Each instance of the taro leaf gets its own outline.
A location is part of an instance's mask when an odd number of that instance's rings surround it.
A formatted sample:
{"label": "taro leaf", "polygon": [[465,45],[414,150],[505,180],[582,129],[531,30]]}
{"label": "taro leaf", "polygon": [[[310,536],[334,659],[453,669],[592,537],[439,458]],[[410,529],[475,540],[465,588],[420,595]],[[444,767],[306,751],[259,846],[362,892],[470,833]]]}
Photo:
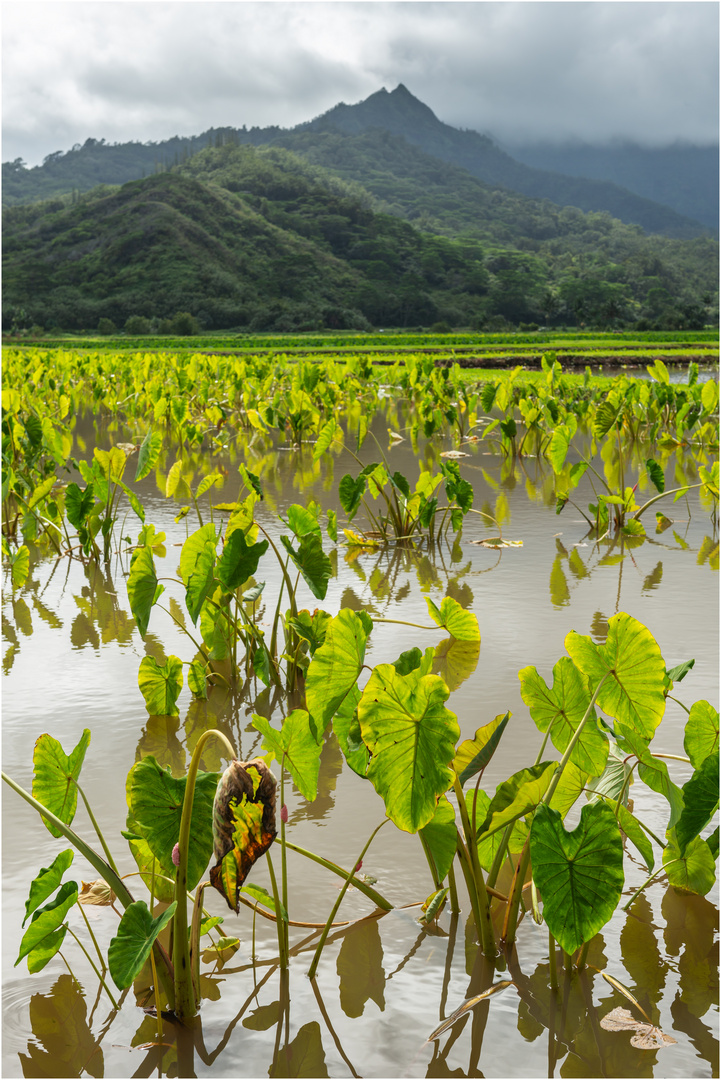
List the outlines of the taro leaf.
{"label": "taro leaf", "polygon": [[538,807],[531,826],[530,845],[533,879],[542,896],[544,918],[552,934],[566,952],[572,954],[599,931],[612,916],[620,898],[624,883],[623,864],[623,846],[618,826],[612,810],[603,802],[598,801],[583,807],[579,824],[572,832],[566,832],[559,814],[544,804]]}
{"label": "taro leaf", "polygon": [[682,856],[673,830],[671,831],[668,844],[663,853],[663,863],[666,868],[669,882],[672,886],[682,892],[705,896],[716,882],[715,860],[709,844],[698,835],[687,844],[684,854]]}
{"label": "taro leaf", "polygon": [[[415,647],[405,651],[392,663],[399,675],[405,675],[420,667],[423,659],[424,655],[419,648]],[[422,673],[427,674],[431,667]]]}
{"label": "taro leaf", "polygon": [[579,769],[574,763],[569,761],[566,766],[557,784],[549,804],[555,810],[564,818],[587,787],[590,786],[588,774]]}
{"label": "taro leaf", "polygon": [[210,871],[211,884],[224,896],[229,906],[235,911],[239,910],[238,893],[253,865],[271,847],[276,835],[275,817],[276,779],[261,758],[247,762],[233,761],[219,781],[213,808],[212,824],[214,865]]}
{"label": "taro leaf", "polygon": [[679,820],[684,807],[683,792],[671,781],[665,761],[653,756],[644,741],[637,733],[617,723],[616,730],[619,746],[627,752],[635,754],[639,761],[638,776],[651,789],[664,796],[670,806],[670,816],[668,828],[673,828]]}
{"label": "taro leaf", "polygon": [[122,990],[130,986],[148,959],[155,940],[172,919],[177,905],[174,902],[154,920],[145,901],[135,901],[126,908],[119,924],[116,936],[111,939],[108,949],[108,965],[111,976],[117,987]]}
{"label": "taro leaf", "polygon": [[694,703],[691,707],[690,713],[684,732],[684,748],[695,768],[699,768],[710,754],[717,755],[719,748],[719,713],[708,701],[702,700]]}
{"label": "taro leaf", "polygon": [[320,526],[318,520],[310,510],[297,504],[292,504],[287,511],[288,520],[287,524],[298,539],[310,533],[316,533],[320,534]]}
{"label": "taro leaf", "polygon": [[554,430],[547,449],[547,456],[555,473],[558,474],[562,471],[571,441],[572,433],[571,429],[565,425],[561,425]]}
{"label": "taro leaf", "polygon": [[[477,843],[478,860],[482,868],[489,873],[493,864],[504,835],[504,830],[499,830]],[[491,800],[487,793],[481,789],[476,790],[471,787],[465,794],[465,798],[469,819],[473,823],[474,803],[476,822],[482,822],[487,815]],[[522,850],[528,837],[528,827],[523,820],[518,819],[512,825],[508,843],[508,849],[511,854],[519,854]]]}
{"label": "taro leaf", "polygon": [[[257,902],[262,904],[271,911],[276,911],[276,905],[273,896],[267,890],[260,886],[246,882],[242,886],[240,891],[249,896]],[[280,916],[283,921],[288,921],[288,915],[282,904],[280,904]]]}
{"label": "taro leaf", "polygon": [[487,766],[493,755],[512,713],[508,712],[496,716],[491,722],[482,727],[478,728],[473,739],[464,741],[458,748],[453,763],[453,767],[457,774],[462,785]]}
{"label": "taro leaf", "polygon": [[712,817],[719,805],[719,756],[714,754],[707,757],[682,788],[684,807],[676,826],[676,840],[681,856],[685,853],[686,847],[693,838],[697,837]]}
{"label": "taro leaf", "polygon": [[128,815],[127,829],[123,834],[128,840],[131,853],[138,868],[140,877],[144,885],[157,901],[168,903],[173,900],[175,888],[174,882],[168,879],[168,875],[153,854],[146,840],[141,836],[131,815]]}
{"label": "taro leaf", "polygon": [[443,640],[434,648],[433,657],[432,672],[442,677],[448,686],[450,691],[454,691],[473,674],[476,669],[480,653],[480,641],[459,641],[452,637]]}
{"label": "taro leaf", "polygon": [[471,641],[480,642],[480,632],[477,617],[471,612],[464,610],[457,601],[450,597],[445,597],[441,603],[440,610],[429,597],[425,597],[431,619],[439,626],[445,629],[451,636],[460,641]]}
{"label": "taro leaf", "polygon": [[292,1041],[278,1049],[269,1068],[269,1076],[275,1080],[279,1078],[310,1077],[320,1080],[326,1080],[329,1075],[325,1060],[320,1027],[317,1021],[312,1021],[300,1028]]}
{"label": "taro leaf", "polygon": [[306,673],[306,701],[308,709],[317,726],[319,734],[325,730],[347,695],[355,685],[364,663],[366,643],[372,624],[368,616],[360,616],[351,609],[342,608],[337,616],[328,624],[324,643],[316,651]]}
{"label": "taro leaf", "polygon": [[172,655],[161,666],[153,656],[146,656],[142,659],[139,668],[138,683],[150,715],[178,716],[177,701],[183,686],[182,660]]}
{"label": "taro leaf", "polygon": [[368,750],[362,739],[357,712],[357,707],[361,697],[361,692],[355,683],[340,705],[333,719],[333,729],[341,749],[351,769],[358,775],[365,778],[370,757]]}
{"label": "taro leaf", "polygon": [[[33,757],[34,773],[32,785],[32,795],[65,824],[70,825],[74,817],[77,805],[77,783],[91,736],[90,729],[85,729],[77,745],[68,757],[64,752],[59,742],[47,734],[40,736],[36,742]],[[43,818],[44,823],[54,837],[59,838],[63,835],[56,827]]]}
{"label": "taro leaf", "polygon": [[[148,756],[135,764],[130,772],[127,785],[129,808],[138,832],[147,842],[166,875],[174,877],[173,849],[179,838],[183,802],[186,786],[186,777],[174,778],[168,768],[162,769],[153,756]],[[198,772],[195,785],[188,856],[188,890],[196,886],[207,867],[213,847],[212,822],[212,807],[219,774]]]}
{"label": "taro leaf", "polygon": [[323,454],[327,451],[337,434],[343,434],[335,418],[331,418],[321,429],[318,435],[313,452],[313,460],[318,461]]}
{"label": "taro leaf", "polygon": [[67,488],[66,492],[65,507],[68,521],[77,529],[84,525],[85,521],[94,505],[94,492],[92,482],[82,491],[76,483],[70,483]]}
{"label": "taro leaf", "polygon": [[346,474],[341,480],[339,486],[339,498],[341,505],[347,516],[349,521],[353,519],[357,511],[366,488],[366,481],[365,476],[361,475],[355,480],[350,474]]}
{"label": "taro leaf", "polygon": [[272,752],[279,763],[283,762],[288,769],[297,788],[308,802],[312,802],[316,799],[322,741],[318,741],[308,713],[300,708],[292,711],[284,721],[280,731],[271,727],[267,719],[258,715],[253,714],[252,725],[263,735],[263,747],[266,752]]}
{"label": "taro leaf", "polygon": [[48,934],[27,956],[28,973],[35,973],[43,969],[52,957],[56,955],[63,943],[69,927],[64,923],[55,931]]}
{"label": "taro leaf", "polygon": [[558,762],[543,762],[529,768],[518,771],[507,780],[499,784],[489,806],[485,819],[480,825],[477,832],[477,841],[482,841],[508,824],[536,809],[547,791],[558,765]]}
{"label": "taro leaf", "polygon": [[203,699],[207,699],[207,686],[205,666],[201,661],[194,661],[189,665],[188,678],[188,686],[195,698]]}
{"label": "taro leaf", "polygon": [[320,532],[313,532],[300,537],[298,548],[294,549],[288,537],[281,535],[281,541],[316,598],[321,600],[325,598],[329,581],[333,573],[332,565],[327,555],[323,552]]}
{"label": "taro leaf", "polygon": [[[78,896],[78,888],[76,882],[68,881],[63,884],[54,900],[41,909],[35,911],[31,922],[20,943],[20,950],[15,965],[19,963],[22,958],[29,955],[39,946],[44,944],[49,935],[54,934],[60,929],[70,908],[76,903]],[[42,967],[46,963],[62,944],[62,937],[54,942],[55,946],[50,954],[46,956]]]}
{"label": "taro leaf", "polygon": [[438,798],[453,782],[452,760],[460,731],[455,715],[443,706],[450,693],[442,679],[433,675],[421,676],[417,670],[400,677],[393,666],[387,664],[374,667],[358,706],[361,735],[371,755],[367,775],[385,802],[387,813],[398,827],[408,832],[416,832],[433,818]]}
{"label": "taro leaf", "polygon": [[671,669],[667,670],[666,674],[671,683],[680,682],[695,665],[695,660],[691,659],[678,665]]}
{"label": "taro leaf", "polygon": [[327,534],[332,543],[336,544],[338,539],[337,524],[337,515],[335,511],[329,509],[328,514]]}
{"label": "taro leaf", "polygon": [[139,449],[137,468],[134,480],[138,482],[146,477],[156,465],[158,461],[162,447],[162,435],[158,432],[154,432],[151,427],[147,433]]}
{"label": "taro leaf", "polygon": [[653,459],[649,458],[646,462],[646,466],[648,474],[652,482],[659,493],[663,493],[665,486],[665,481],[664,472],[660,465]]}
{"label": "taro leaf", "polygon": [[59,886],[65,872],[73,861],[74,853],[70,848],[59,853],[49,868],[42,868],[31,884],[25,907],[26,911],[23,921],[23,927],[29,917]]}
{"label": "taro leaf", "polygon": [[665,707],[664,684],[666,668],[657,643],[647,628],[624,612],[609,618],[607,639],[603,645],[595,645],[591,639],[571,631],[565,639],[566,648],[576,665],[590,679],[594,688],[603,677],[607,677],[597,697],[598,706],[625,725],[632,727],[647,740],[651,739],[664,714]]}
{"label": "taro leaf", "polygon": [[107,481],[114,482],[121,479],[124,473],[127,460],[125,453],[118,446],[114,446],[108,451],[101,450],[97,447],[94,448],[94,456],[97,461],[103,476]]}
{"label": "taro leaf", "polygon": [[631,763],[626,761],[627,756],[626,752],[619,748],[616,742],[611,741],[609,745],[609,752],[605,770],[601,776],[589,780],[588,788],[599,796],[606,796],[615,801],[624,789],[623,805],[628,801],[628,790],[626,782],[632,767]]}
{"label": "taro leaf", "polygon": [[137,495],[121,481],[119,481],[119,486],[125,494],[133,510],[141,521],[143,524],[145,521],[145,511]]}
{"label": "taro leaf", "polygon": [[[519,671],[522,698],[529,708],[531,716],[541,732],[550,731],[550,737],[556,748],[563,754],[587,711],[591,698],[587,681],[569,657],[562,657],[553,667],[553,685],[549,689],[533,665]],[[586,721],[569,759],[592,776],[599,776],[603,773],[608,755],[608,738],[598,729],[593,712]]]}
{"label": "taro leaf", "polygon": [[12,560],[11,567],[11,577],[13,589],[20,588],[24,585],[29,573],[29,550],[25,544],[19,547]]}
{"label": "taro leaf", "polygon": [[[653,871],[655,863],[652,846],[641,825],[631,812],[621,804],[618,808],[617,820],[622,830],[641,855],[649,871]],[[616,802],[610,799],[606,799],[606,803],[615,813],[616,809]]]}
{"label": "taro leaf", "polygon": [[433,818],[419,832],[425,847],[429,851],[435,865],[437,882],[442,882],[449,873],[457,848],[457,831],[455,811],[444,794],[439,800]]}
{"label": "taro leaf", "polygon": [[243,529],[235,529],[226,540],[222,554],[216,565],[215,572],[225,591],[232,592],[256,573],[259,561],[269,546],[269,542],[265,540],[248,546]]}
{"label": "taro leaf", "polygon": [[283,1015],[283,1011],[279,1000],[264,1006],[260,1006],[252,1011],[242,1022],[243,1027],[250,1030],[261,1031],[265,1031],[276,1025]]}
{"label": "taro leaf", "polygon": [[648,1022],[637,1021],[627,1009],[617,1006],[600,1020],[600,1026],[604,1029],[610,1031],[635,1031],[634,1035],[630,1041],[635,1048],[646,1050],[657,1050],[678,1043],[673,1037],[667,1035],[657,1027]]}
{"label": "taro leaf", "polygon": [[132,613],[136,621],[140,634],[144,637],[147,631],[151,609],[158,598],[164,590],[163,586],[158,584],[151,547],[144,546],[139,548],[133,553],[127,585],[128,597]]}
{"label": "taro leaf", "polygon": [[347,1017],[354,1018],[362,1015],[367,1001],[372,999],[381,1011],[385,1010],[384,990],[386,978],[383,967],[383,949],[377,919],[368,919],[360,921],[344,935],[335,967],[339,978],[340,1006]]}
{"label": "taro leaf", "polygon": [[216,555],[217,536],[213,523],[208,523],[189,536],[182,548],[179,565],[180,575],[186,587],[186,604],[193,623],[195,624],[205,599],[213,589],[213,572]]}
{"label": "taro leaf", "polygon": [[321,609],[316,609],[312,616],[306,608],[297,613],[297,618],[287,617],[287,622],[302,639],[308,642],[311,657],[315,654],[316,650],[324,643],[328,627],[332,620],[332,616],[327,612]]}
{"label": "taro leaf", "polygon": [[598,406],[595,416],[593,426],[594,435],[598,438],[603,438],[615,423],[618,413],[618,408],[611,401],[607,400]]}

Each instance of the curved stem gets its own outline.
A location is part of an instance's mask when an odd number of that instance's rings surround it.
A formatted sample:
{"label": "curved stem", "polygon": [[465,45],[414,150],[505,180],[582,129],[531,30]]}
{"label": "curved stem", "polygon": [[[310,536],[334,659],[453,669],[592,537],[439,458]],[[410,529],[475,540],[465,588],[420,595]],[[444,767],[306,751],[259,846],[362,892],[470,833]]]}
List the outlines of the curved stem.
{"label": "curved stem", "polygon": [[308,974],[310,979],[314,978],[323,947],[336,914],[354,875],[355,869],[362,861],[373,840],[379,831],[390,819],[386,817],[376,828],[370,836],[358,858],[347,874],[345,882],[332,909],[318,943]]}
{"label": "curved stem", "polygon": [[[316,862],[340,877],[345,878],[348,872],[336,864],[298,845],[286,840],[287,848]],[[356,888],[363,893],[378,907],[385,911],[393,910],[393,905],[389,902],[379,893],[361,879],[353,877],[351,883]],[[280,843],[277,837],[274,843]]]}
{"label": "curved stem", "polygon": [[117,867],[113,859],[103,835],[98,825],[85,794],[78,782],[74,780],[75,785],[82,798],[92,824],[104,850],[108,863],[116,874],[119,874]]}
{"label": "curved stem", "polygon": [[173,918],[173,957],[175,992],[175,1012],[181,1021],[197,1014],[197,1005],[192,983],[188,934],[187,893],[188,857],[195,783],[203,748],[210,737],[216,736],[224,743],[231,759],[235,759],[235,751],[225,735],[217,729],[210,729],[201,735],[195,747],[188,771],[182,810],[179,837],[179,860],[175,889],[176,909]]}

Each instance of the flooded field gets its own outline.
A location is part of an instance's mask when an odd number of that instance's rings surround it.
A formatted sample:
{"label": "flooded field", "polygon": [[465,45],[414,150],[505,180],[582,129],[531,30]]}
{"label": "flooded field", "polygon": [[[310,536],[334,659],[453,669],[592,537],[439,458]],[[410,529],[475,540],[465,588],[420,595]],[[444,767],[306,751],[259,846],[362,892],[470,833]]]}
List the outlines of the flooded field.
{"label": "flooded field", "polygon": [[[580,971],[549,945],[548,925],[534,921],[529,887],[514,946],[484,957],[463,877],[457,873],[460,913],[447,896],[437,917],[423,923],[421,905],[437,891],[420,838],[388,821],[364,853],[364,844],[387,816],[382,797],[350,767],[331,728],[323,740],[315,799],[307,799],[285,773],[290,964],[280,968],[277,925],[244,905],[237,916],[213,888],[202,894],[207,915],[224,918],[218,932],[240,944],[201,953],[202,1009],[184,1026],[165,1013],[160,1030],[143,979],[121,992],[106,978],[119,1010],[99,984],[86,917],[103,955],[118,929],[118,914],[111,906],[73,906],[66,921],[88,952],[67,936],[61,950],[34,976],[16,961],[30,882],[68,843],[51,837],[35,811],[7,788],[3,791],[3,1076],[269,1076],[705,1077],[718,1075],[718,923],[716,885],[705,895],[676,891],[663,873],[624,908],[650,875],[639,850],[626,841],[622,895],[612,917],[591,940]],[[586,473],[559,514],[553,470],[544,456],[512,456],[491,441],[463,442],[459,473],[473,486],[473,513],[438,539],[375,544],[362,504],[349,528],[366,534],[366,544],[349,542],[341,529],[338,484],[384,454],[388,467],[415,482],[420,466],[436,471],[457,442],[439,433],[412,446],[404,412],[379,410],[357,457],[338,443],[316,462],[311,444],[295,447],[276,432],[185,452],[185,471],[194,480],[216,472],[223,477],[202,502],[201,517],[238,499],[238,464],[261,478],[264,498],[254,505],[255,520],[280,551],[291,506],[310,507],[325,527],[329,510],[339,515],[337,543],[322,535],[331,571],[322,603],[301,574],[295,582],[297,610],[366,613],[373,622],[358,683],[362,692],[377,665],[390,665],[408,650],[436,647],[430,670],[446,682],[462,741],[510,711],[502,740],[482,773],[482,789],[492,798],[499,784],[538,761],[544,738],[522,695],[519,671],[532,665],[549,685],[570,630],[602,645],[613,617],[625,613],[651,631],[668,670],[693,658],[695,666],[674,686],[652,746],[679,789],[694,773],[684,748],[685,708],[702,699],[718,707],[718,536],[713,508],[697,489],[661,503],[665,522],[647,514],[645,535],[593,530],[581,512],[595,498]],[[165,497],[175,450],[168,443],[155,469],[132,487],[163,544],[153,547],[157,580],[165,586],[141,638],[128,596],[128,574],[140,523],[129,508],[117,531],[124,540],[109,561],[71,559],[31,546],[28,579],[4,592],[3,772],[29,791],[36,739],[49,732],[68,754],[90,728],[81,786],[124,877],[138,871],[121,832],[127,829],[126,777],[133,764],[151,755],[175,777],[185,776],[201,734],[219,728],[244,762],[266,753],[254,713],[277,727],[302,701],[302,677],[291,692],[263,683],[261,659],[251,677],[232,687],[219,678],[205,699],[191,693],[187,668],[176,715],[149,714],[137,680],[142,658],[194,660],[201,627],[190,620],[177,570],[184,543],[200,524],[191,499]],[[344,896],[312,979],[307,970],[344,880],[293,850],[295,844],[359,876],[389,904],[385,912],[353,885]],[[653,838],[663,836],[669,820],[669,798],[632,774],[628,806]],[[283,573],[269,551],[251,578],[266,588],[252,603],[255,623],[270,638]],[[106,448],[140,442],[134,425],[96,424],[89,412],[74,427],[76,446]],[[439,608],[445,596],[477,617],[481,643],[456,639],[430,617],[428,598]],[[667,487],[675,487],[689,457],[681,447],[664,458]],[[201,769],[222,772],[228,756],[213,738],[203,751]],[[501,868],[494,887],[504,897],[512,889],[518,852]],[[430,1042],[441,1022],[494,984],[508,983],[474,1004]],[[99,875],[79,853],[66,877],[91,882]],[[97,838],[82,804],[72,827],[97,848]],[[266,860],[261,859],[247,880],[273,892]],[[601,1024],[618,1007],[631,1011],[630,1026]],[[490,916],[500,938],[506,904],[493,901]],[[634,450],[633,467],[656,452],[645,443]],[[564,823],[569,831],[580,821],[581,798]],[[137,876],[126,878],[133,895],[148,897]],[[224,526],[233,511],[218,509],[212,519]],[[661,848],[654,842],[655,874],[661,869]],[[544,761],[562,757],[549,741]]]}

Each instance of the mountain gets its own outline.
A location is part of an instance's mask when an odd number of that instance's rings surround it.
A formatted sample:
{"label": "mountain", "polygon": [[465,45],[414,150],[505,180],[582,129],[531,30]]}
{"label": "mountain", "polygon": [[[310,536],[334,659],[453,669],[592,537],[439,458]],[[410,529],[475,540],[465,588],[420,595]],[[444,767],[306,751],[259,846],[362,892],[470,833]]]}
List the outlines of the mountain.
{"label": "mountain", "polygon": [[[403,156],[398,139],[436,159],[437,191],[444,186],[439,161],[465,171],[490,187],[550,201],[557,206],[573,206],[586,211],[605,211],[624,222],[641,225],[647,232],[688,239],[708,231],[700,222],[602,179],[582,179],[535,168],[514,159],[487,136],[459,130],[439,121],[433,112],[401,85],[390,93],[383,89],[356,105],[339,104],[321,116],[289,131],[278,127],[212,129],[200,135],[186,138],[175,137],[159,144],[132,143],[111,145],[93,138],[65,153],[58,152],[47,157],[42,166],[27,169],[20,160],[3,163],[3,205],[12,205],[90,189],[99,183],[118,184],[158,173],[182,164],[202,149],[225,144],[284,145],[348,176],[343,160],[346,151],[358,162],[363,139],[370,134],[392,138],[395,158]],[[403,197],[397,193],[408,181],[407,170],[392,193],[389,188],[390,169],[386,168],[386,194],[379,196],[390,206],[402,207]],[[351,141],[337,149],[333,167],[324,155],[331,135]],[[688,173],[676,182],[690,187]]]}
{"label": "mountain", "polygon": [[431,110],[401,84],[390,93],[384,88],[356,105],[339,104],[318,118],[298,127],[296,131],[337,131],[355,135],[375,127],[399,135],[440,160],[462,167],[482,181],[539,199],[547,199],[559,206],[573,206],[586,211],[605,211],[625,222],[641,225],[646,231],[679,237],[697,235],[702,230],[697,222],[605,180],[589,179],[528,167],[507,154],[489,137],[476,132],[459,130],[440,121]]}
{"label": "mountain", "polygon": [[556,144],[545,142],[528,145],[513,145],[506,148],[512,157],[534,168],[563,173],[571,176],[610,181],[646,198],[670,207],[679,213],[694,219],[715,230],[719,228],[719,146],[697,146],[680,143],[663,147],[646,147],[630,142],[619,142],[598,146],[576,142]]}
{"label": "mountain", "polygon": [[[153,320],[157,327],[180,311],[190,312],[204,329],[299,330],[431,325],[436,322],[494,330],[528,324],[694,328],[704,325],[717,281],[718,243],[708,237],[680,240],[648,235],[603,213],[587,214],[485,185],[462,169],[447,166],[393,134],[371,130],[354,136],[322,131],[311,145],[317,157],[344,161],[334,172],[285,147],[227,144],[202,150],[167,171],[116,187],[97,185],[91,192],[10,207],[3,214],[3,326],[39,325],[51,329],[93,329],[105,318],[122,328],[130,318]],[[364,162],[368,187],[343,179],[339,172],[358,173],[349,148]],[[378,211],[384,183],[393,213]],[[423,232],[402,217],[412,212],[428,227]],[[309,132],[285,133],[302,146]]]}

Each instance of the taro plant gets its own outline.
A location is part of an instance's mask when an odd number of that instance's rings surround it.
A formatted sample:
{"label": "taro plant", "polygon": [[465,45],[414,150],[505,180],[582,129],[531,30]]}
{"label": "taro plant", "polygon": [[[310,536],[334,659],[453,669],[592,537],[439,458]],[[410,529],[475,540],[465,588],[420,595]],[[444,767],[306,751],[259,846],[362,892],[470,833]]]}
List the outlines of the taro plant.
{"label": "taro plant", "polygon": [[[240,466],[250,492],[243,500],[219,505],[231,514],[223,531],[212,520],[188,536],[181,550],[177,583],[184,587],[186,611],[195,630],[191,632],[182,613],[172,601],[168,613],[196,646],[196,657],[189,662],[188,683],[195,696],[206,697],[207,681],[222,677],[234,684],[243,672],[245,678],[258,677],[263,683],[281,687],[283,674],[290,689],[322,637],[325,614],[297,610],[296,593],[301,576],[317,599],[324,599],[333,566],[323,550],[318,507],[289,506],[286,523],[292,536],[281,535],[279,548],[271,534],[255,520],[254,511],[260,492],[259,480]],[[146,531],[132,557],[127,585],[130,605],[142,636],[146,634],[152,608],[165,590],[157,576],[153,548]],[[150,713],[176,714],[176,703],[182,684],[182,661],[172,656],[162,666],[149,656],[141,662],[139,681]],[[282,577],[269,634],[261,628],[257,608],[266,583],[254,581],[260,562],[270,547],[280,565]],[[284,593],[289,607],[283,611]]]}

